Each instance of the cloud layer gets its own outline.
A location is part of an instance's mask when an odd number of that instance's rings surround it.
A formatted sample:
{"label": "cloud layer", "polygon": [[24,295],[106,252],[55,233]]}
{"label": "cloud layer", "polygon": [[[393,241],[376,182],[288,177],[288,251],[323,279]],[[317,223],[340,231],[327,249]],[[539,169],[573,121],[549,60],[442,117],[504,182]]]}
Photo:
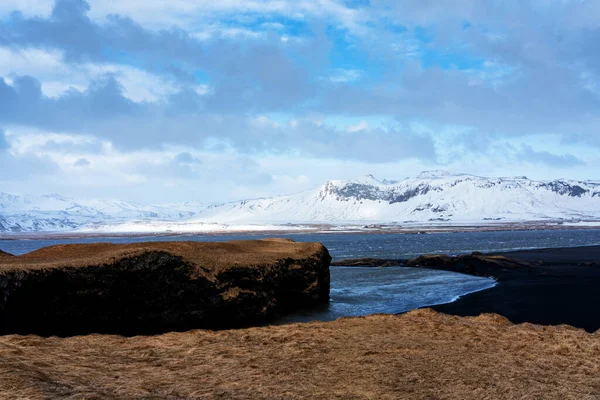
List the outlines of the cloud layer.
{"label": "cloud layer", "polygon": [[[0,155],[4,171],[0,178],[4,188],[15,191],[50,190],[154,200],[228,200],[240,196],[258,196],[305,188],[329,179],[373,172],[396,179],[431,167],[483,174],[526,175],[543,179],[561,176],[586,179],[598,171],[599,70],[600,58],[595,50],[600,34],[600,8],[592,1],[425,2],[421,1],[236,1],[211,2],[151,0],[89,3],[83,0],[34,0],[23,2],[9,1],[0,6]],[[169,187],[168,195],[156,193],[156,187]],[[211,189],[190,191],[191,186]]]}

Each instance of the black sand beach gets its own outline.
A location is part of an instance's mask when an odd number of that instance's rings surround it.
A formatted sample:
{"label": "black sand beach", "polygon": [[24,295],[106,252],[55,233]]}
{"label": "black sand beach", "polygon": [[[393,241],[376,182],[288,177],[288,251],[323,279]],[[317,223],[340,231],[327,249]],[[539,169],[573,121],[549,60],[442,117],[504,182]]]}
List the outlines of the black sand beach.
{"label": "black sand beach", "polygon": [[455,302],[433,307],[436,311],[459,316],[474,316],[483,313],[497,313],[516,323],[526,322],[547,325],[567,324],[593,332],[600,329],[600,246],[545,249],[504,253],[500,255],[532,263],[532,267],[512,270],[496,270],[493,275],[498,281],[498,285],[493,288],[465,296]]}

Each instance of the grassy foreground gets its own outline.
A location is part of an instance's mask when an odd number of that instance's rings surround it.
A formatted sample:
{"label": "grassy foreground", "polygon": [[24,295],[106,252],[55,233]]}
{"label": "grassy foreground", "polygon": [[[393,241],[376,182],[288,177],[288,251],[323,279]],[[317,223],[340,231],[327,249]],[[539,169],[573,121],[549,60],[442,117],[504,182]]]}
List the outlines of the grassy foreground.
{"label": "grassy foreground", "polygon": [[308,398],[371,399],[412,398],[420,399],[513,398],[591,399],[600,397],[600,331],[593,334],[566,326],[548,327],[529,324],[513,325],[501,316],[455,317],[425,309],[413,311],[400,316],[376,315],[360,318],[347,318],[327,323],[294,324],[212,332],[201,330],[152,336],[127,337],[104,335],[94,335],[65,338],[29,336],[0,336],[0,398],[77,398],[96,399],[119,398],[192,398],[281,399]]}

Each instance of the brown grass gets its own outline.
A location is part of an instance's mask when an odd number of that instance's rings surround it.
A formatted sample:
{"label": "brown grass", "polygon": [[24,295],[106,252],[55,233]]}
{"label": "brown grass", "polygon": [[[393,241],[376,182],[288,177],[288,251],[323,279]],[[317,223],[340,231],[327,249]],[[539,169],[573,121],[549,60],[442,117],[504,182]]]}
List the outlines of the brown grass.
{"label": "brown grass", "polygon": [[62,267],[77,267],[91,265],[99,265],[113,262],[117,259],[139,255],[148,251],[163,251],[182,257],[194,265],[200,265],[218,271],[225,268],[234,267],[238,264],[251,265],[257,265],[273,263],[282,258],[300,259],[312,255],[321,250],[322,245],[318,243],[299,243],[286,239],[264,239],[221,242],[154,242],[123,244],[102,243],[57,245],[42,248],[33,252],[18,256],[0,256],[0,272],[18,269],[36,269]]}
{"label": "brown grass", "polygon": [[194,331],[157,336],[124,338],[117,336],[95,335],[66,338],[42,338],[34,336],[0,336],[0,399],[23,398],[34,399],[53,398],[92,399],[131,398],[176,399],[182,398],[289,399],[320,398],[353,399],[589,399],[600,398],[600,333],[590,334],[567,326],[545,327],[528,324],[513,325],[498,315],[463,318],[444,315],[428,310],[416,310],[401,316],[377,315],[361,318],[349,318],[327,323],[297,324],[225,331]]}
{"label": "brown grass", "polygon": [[3,258],[15,257],[12,254],[5,252],[1,250],[0,251],[0,259]]}

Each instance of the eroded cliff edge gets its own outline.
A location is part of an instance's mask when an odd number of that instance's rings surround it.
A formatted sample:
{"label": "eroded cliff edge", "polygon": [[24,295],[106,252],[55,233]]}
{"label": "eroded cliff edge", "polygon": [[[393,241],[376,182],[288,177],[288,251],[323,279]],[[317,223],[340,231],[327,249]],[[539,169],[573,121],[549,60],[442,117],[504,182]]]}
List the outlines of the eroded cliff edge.
{"label": "eroded cliff edge", "polygon": [[91,333],[145,334],[197,328],[215,329],[247,326],[265,323],[286,312],[328,301],[330,283],[329,272],[330,254],[321,243],[298,243],[284,239],[266,239],[262,240],[213,243],[187,242],[166,242],[123,244],[102,243],[52,246],[20,256],[1,255],[0,260],[0,333],[34,333],[42,335],[67,335]]}

